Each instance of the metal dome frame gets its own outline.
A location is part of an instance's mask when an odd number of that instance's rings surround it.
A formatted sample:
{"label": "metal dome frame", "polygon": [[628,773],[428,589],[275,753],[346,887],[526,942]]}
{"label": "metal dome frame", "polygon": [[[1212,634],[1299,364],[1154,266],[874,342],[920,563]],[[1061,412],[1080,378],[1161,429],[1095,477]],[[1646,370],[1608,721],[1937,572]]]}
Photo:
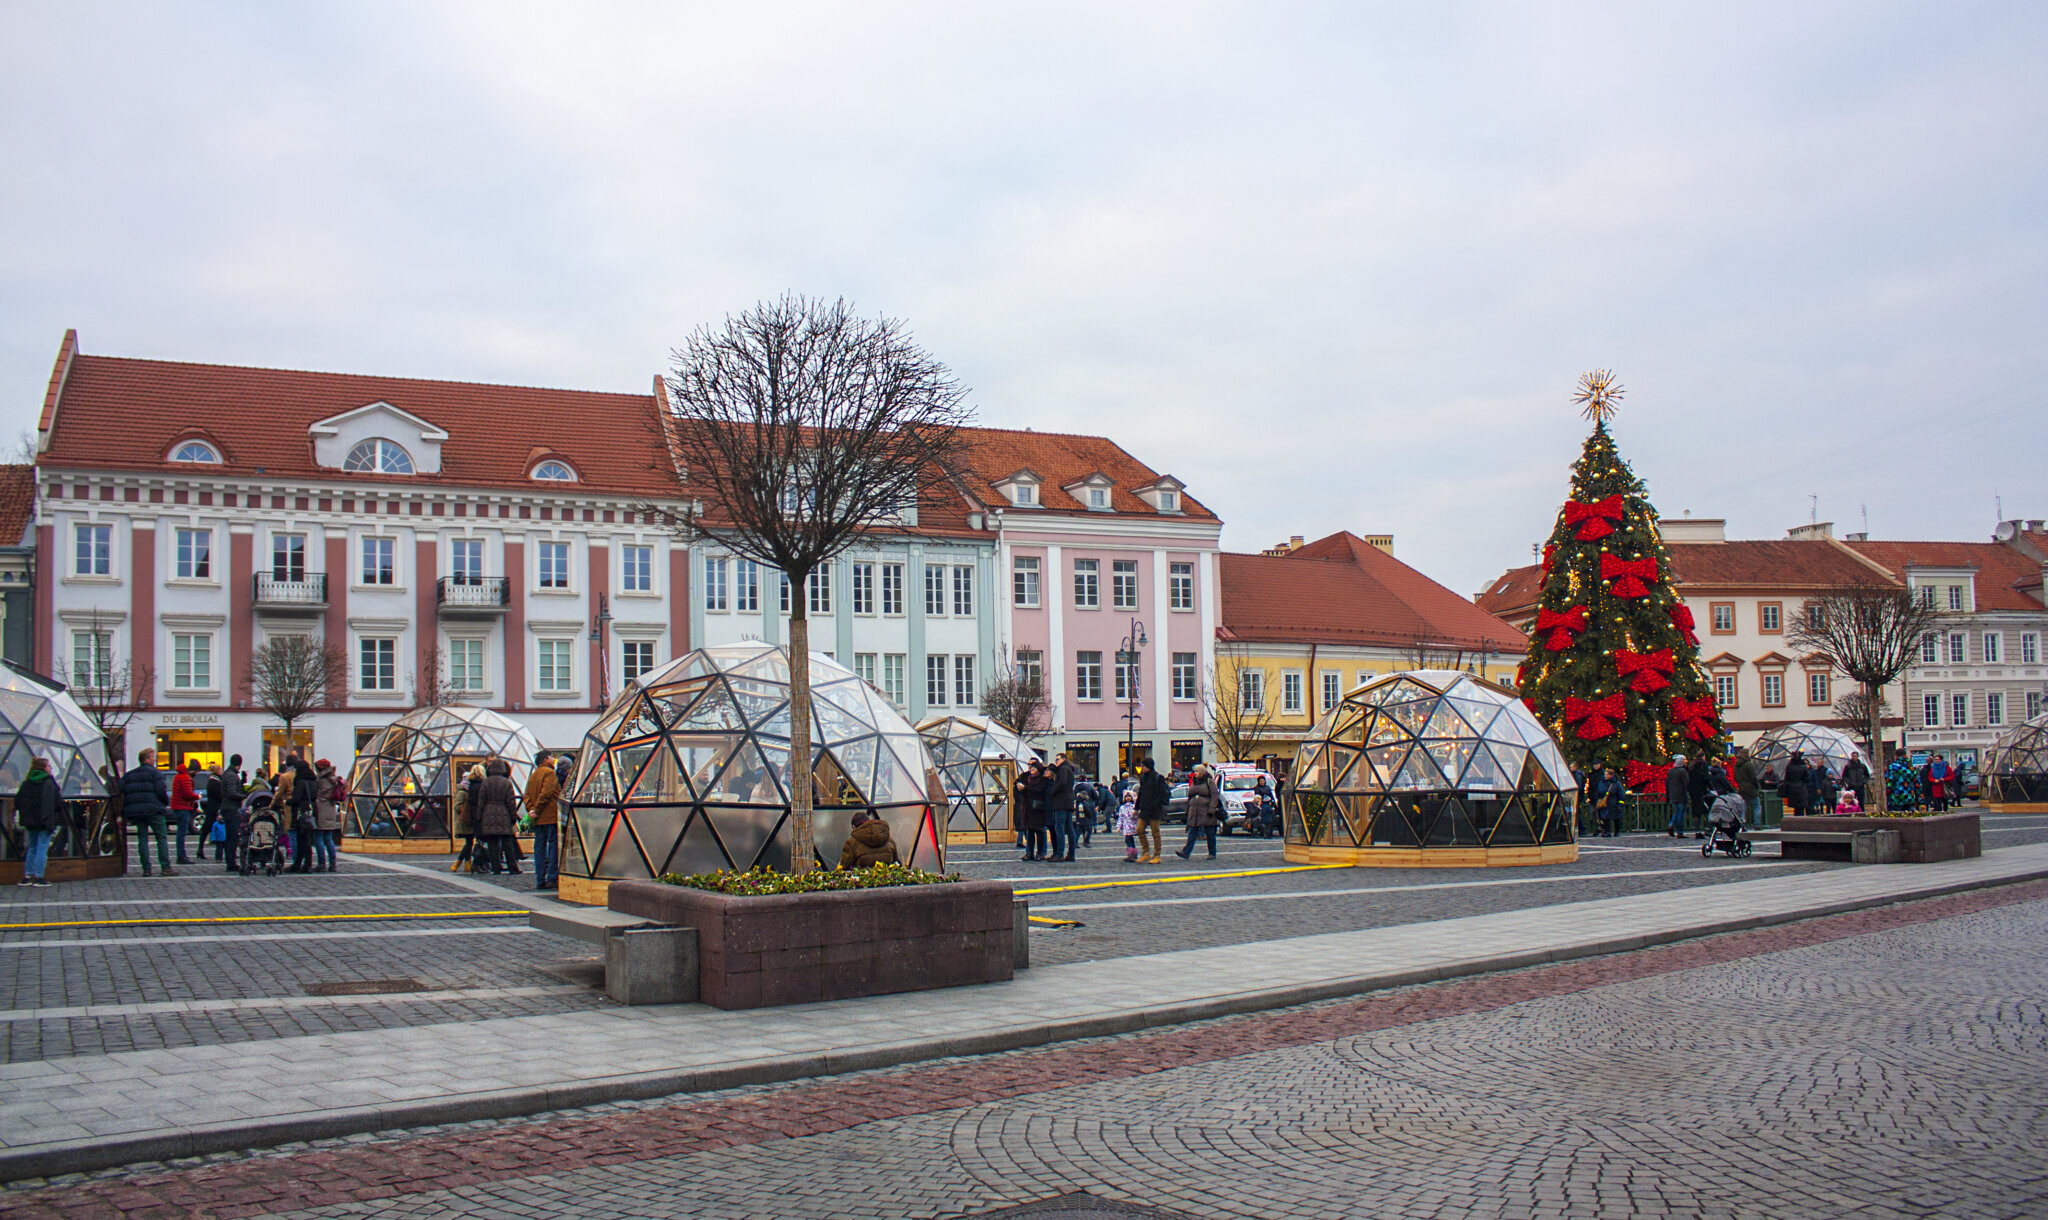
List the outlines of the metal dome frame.
{"label": "metal dome frame", "polygon": [[1773,788],[1782,781],[1785,767],[1795,750],[1803,754],[1809,766],[1817,759],[1826,766],[1830,776],[1838,780],[1850,758],[1863,758],[1867,768],[1870,764],[1868,752],[1847,733],[1833,727],[1801,721],[1775,727],[1761,734],[1748,748],[1763,786]]}
{"label": "metal dome frame", "polygon": [[112,766],[105,736],[62,684],[13,662],[0,662],[0,798],[5,798],[5,821],[0,826],[0,885],[19,882],[25,844],[13,814],[12,799],[35,757],[47,758],[62,790],[60,824],[52,842],[46,871],[50,880],[63,881],[117,876],[125,872],[127,855],[125,827],[105,817],[105,800],[110,794],[99,768]]}
{"label": "metal dome frame", "polygon": [[2011,728],[1996,738],[1986,754],[1981,773],[1983,789],[1982,804],[1987,811],[2005,813],[2048,813],[2048,711]]}
{"label": "metal dome frame", "polygon": [[457,782],[450,776],[450,763],[469,764],[495,755],[510,765],[514,783],[523,789],[541,747],[528,727],[488,708],[465,705],[444,705],[413,709],[376,732],[359,753],[350,773],[350,800],[344,826],[344,849],[374,853],[449,853],[456,847],[455,819],[448,815],[449,798]]}
{"label": "metal dome frame", "polygon": [[1019,766],[1046,756],[1024,737],[983,716],[958,712],[929,716],[915,727],[930,751],[947,798],[946,836],[948,844],[1008,843],[1014,838],[1011,803]]}

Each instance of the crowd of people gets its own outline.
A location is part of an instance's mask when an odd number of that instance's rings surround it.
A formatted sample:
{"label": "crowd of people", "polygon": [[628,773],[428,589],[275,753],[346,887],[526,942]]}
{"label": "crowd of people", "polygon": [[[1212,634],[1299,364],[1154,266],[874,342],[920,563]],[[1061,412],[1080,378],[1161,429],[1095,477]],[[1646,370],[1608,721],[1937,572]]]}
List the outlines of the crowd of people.
{"label": "crowd of people", "polygon": [[[1013,824],[1022,853],[1020,861],[1073,862],[1077,848],[1090,846],[1099,821],[1125,841],[1124,863],[1157,864],[1163,859],[1163,827],[1172,797],[1172,785],[1148,757],[1137,761],[1135,772],[1124,772],[1108,784],[1080,774],[1068,755],[1060,752],[1049,763],[1033,758],[1018,772],[1013,791]],[[1209,859],[1217,857],[1216,834],[1225,817],[1220,780],[1206,764],[1197,763],[1188,774],[1186,808],[1187,842],[1175,855],[1188,860],[1198,845],[1206,845]],[[1247,832],[1265,838],[1278,830],[1279,799],[1262,775],[1245,799]]]}

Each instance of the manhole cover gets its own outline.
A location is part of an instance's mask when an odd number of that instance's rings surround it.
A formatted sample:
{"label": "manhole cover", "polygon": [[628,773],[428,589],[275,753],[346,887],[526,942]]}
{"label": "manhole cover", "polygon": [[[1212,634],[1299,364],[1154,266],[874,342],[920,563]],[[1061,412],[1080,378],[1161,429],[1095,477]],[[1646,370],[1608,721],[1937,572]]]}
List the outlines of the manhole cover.
{"label": "manhole cover", "polygon": [[1194,1220],[1184,1213],[1097,1198],[1084,1192],[1076,1192],[1049,1199],[993,1211],[973,1214],[970,1220]]}
{"label": "manhole cover", "polygon": [[427,990],[426,985],[417,980],[409,978],[342,981],[306,985],[305,992],[311,996],[339,996],[405,993]]}

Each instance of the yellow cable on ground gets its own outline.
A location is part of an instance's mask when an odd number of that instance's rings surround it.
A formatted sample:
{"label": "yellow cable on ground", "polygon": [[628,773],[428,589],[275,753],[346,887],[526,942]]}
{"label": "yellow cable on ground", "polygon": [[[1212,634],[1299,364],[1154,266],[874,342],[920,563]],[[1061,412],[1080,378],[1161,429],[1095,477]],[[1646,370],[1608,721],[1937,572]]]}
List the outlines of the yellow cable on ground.
{"label": "yellow cable on ground", "polygon": [[1058,927],[1085,926],[1081,921],[1061,919],[1034,915],[1027,917],[1028,922]]}
{"label": "yellow cable on ground", "polygon": [[503,910],[455,912],[359,913],[134,919],[126,919],[0,924],[0,931],[49,929],[79,927],[132,926],[347,920],[437,919],[456,918],[522,916],[530,914],[529,909]]}
{"label": "yellow cable on ground", "polygon": [[1223,873],[1180,875],[1136,878],[1125,880],[1014,890],[1017,895],[1026,895],[1209,880],[1290,873],[1354,867],[1349,864],[1325,864],[1236,871]]}

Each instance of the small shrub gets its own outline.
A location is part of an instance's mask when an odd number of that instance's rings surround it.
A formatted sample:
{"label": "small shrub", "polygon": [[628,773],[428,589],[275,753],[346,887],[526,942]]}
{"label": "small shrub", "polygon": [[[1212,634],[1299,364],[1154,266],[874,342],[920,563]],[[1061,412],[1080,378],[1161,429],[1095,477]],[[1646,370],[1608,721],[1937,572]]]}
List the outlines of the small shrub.
{"label": "small shrub", "polygon": [[665,874],[658,879],[661,883],[700,889],[728,895],[757,896],[953,883],[963,880],[959,874],[940,874],[896,864],[878,864],[867,868],[816,869],[802,874],[788,874],[760,868],[745,872],[716,871],[691,875]]}

